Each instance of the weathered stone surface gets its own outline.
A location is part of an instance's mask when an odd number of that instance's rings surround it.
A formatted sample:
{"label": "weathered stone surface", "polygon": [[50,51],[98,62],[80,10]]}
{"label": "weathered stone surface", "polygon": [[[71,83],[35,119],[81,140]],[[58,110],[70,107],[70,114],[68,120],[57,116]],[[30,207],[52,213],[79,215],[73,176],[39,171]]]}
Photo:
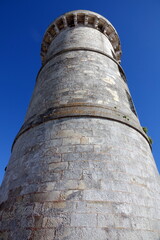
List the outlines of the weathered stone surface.
{"label": "weathered stone surface", "polygon": [[0,240],[15,240],[19,239],[26,240],[115,240],[159,240],[160,234],[160,210],[159,203],[160,199],[159,176],[151,151],[147,136],[143,132],[136,114],[125,78],[124,74],[118,63],[119,59],[118,55],[114,56],[120,49],[118,35],[110,23],[98,14],[87,11],[76,11],[64,15],[57,19],[48,29],[45,35],[42,47],[43,61],[44,65],[39,72],[36,85],[26,117],[25,122],[15,140],[12,153],[0,191]]}

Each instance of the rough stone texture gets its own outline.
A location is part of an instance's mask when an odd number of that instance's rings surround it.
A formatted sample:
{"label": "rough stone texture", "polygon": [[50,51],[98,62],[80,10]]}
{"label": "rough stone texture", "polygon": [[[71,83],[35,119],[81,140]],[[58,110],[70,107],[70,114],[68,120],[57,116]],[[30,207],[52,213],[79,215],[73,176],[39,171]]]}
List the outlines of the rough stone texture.
{"label": "rough stone texture", "polygon": [[[89,35],[85,36],[84,42],[82,38],[81,40],[84,44],[78,44],[74,41],[71,40],[76,40],[76,35],[72,36],[72,34],[66,37],[66,35],[63,41],[58,43],[58,49],[53,49],[54,53],[62,50],[62,46],[65,47],[63,50],[67,48],[72,48],[72,46],[69,42],[70,40],[74,47],[83,48],[87,47],[87,50],[92,49],[93,45],[95,48],[96,44],[95,43],[99,41],[100,45],[102,46],[100,49],[98,48],[101,52],[109,52],[116,61],[120,62],[121,50],[120,42],[119,39],[118,35],[116,31],[110,22],[102,16],[96,13],[90,11],[82,10],[76,10],[78,11],[69,12],[59,17],[53,22],[50,25],[45,33],[44,38],[42,43],[41,52],[42,61],[43,65],[48,59],[48,56],[51,56],[49,48],[51,43],[53,45],[53,41],[57,36],[61,32],[68,28],[83,26],[83,30],[85,26],[86,27],[89,27],[98,30],[97,32],[94,31],[97,36],[96,37],[96,41],[93,41],[94,37],[92,40]],[[109,40],[106,46],[104,46],[102,39],[105,35]],[[86,42],[87,38],[90,42],[90,46],[86,46]],[[98,32],[98,31],[102,33],[99,36],[100,36],[98,39]],[[79,40],[82,36],[83,38],[83,32],[81,36],[81,33],[79,36]],[[111,45],[114,50],[115,51],[111,51]],[[52,50],[51,53],[53,53]]]}
{"label": "rough stone texture", "polygon": [[[19,239],[26,240],[112,240],[160,240],[160,206],[159,175],[151,151],[147,136],[143,133],[132,102],[127,85],[120,67],[110,54],[114,49],[106,36],[96,29],[90,26],[81,26],[77,25],[60,31],[51,43],[45,56],[48,60],[39,72],[35,89],[26,117],[25,122],[15,140],[12,153],[0,191],[0,240],[15,240]],[[86,48],[92,45],[93,49],[89,51],[75,48],[82,47],[84,43]],[[102,51],[106,49],[104,55],[96,50]]]}

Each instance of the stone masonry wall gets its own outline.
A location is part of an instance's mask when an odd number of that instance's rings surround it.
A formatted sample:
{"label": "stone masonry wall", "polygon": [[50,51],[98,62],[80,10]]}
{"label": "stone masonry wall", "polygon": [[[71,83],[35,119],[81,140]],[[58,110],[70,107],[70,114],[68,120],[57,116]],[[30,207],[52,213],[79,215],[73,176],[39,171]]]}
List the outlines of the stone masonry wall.
{"label": "stone masonry wall", "polygon": [[[120,123],[111,121],[105,119],[87,118],[66,118],[66,119],[51,121],[36,127],[28,131],[19,137],[14,147],[14,151],[7,170],[7,174],[4,180],[4,200],[7,199],[2,210],[2,218],[3,220],[1,228],[4,232],[2,239],[8,240],[27,239],[65,240],[78,239],[76,240],[99,239],[103,240],[110,239],[118,240],[125,239],[143,239],[147,240],[154,239],[159,239],[160,220],[158,175],[152,155],[148,154],[150,150],[148,143],[142,136],[133,129]],[[18,231],[14,231],[15,227]]]}
{"label": "stone masonry wall", "polygon": [[124,72],[119,64],[120,60],[121,50],[119,39],[115,29],[104,17],[92,12],[81,10],[63,14],[51,24],[45,33],[41,52],[43,65],[38,74],[35,89],[26,116],[25,121],[14,141],[11,156],[0,191],[0,240],[119,240],[160,240],[160,196],[159,175],[151,151],[151,147],[147,136],[140,125],[127,84]]}

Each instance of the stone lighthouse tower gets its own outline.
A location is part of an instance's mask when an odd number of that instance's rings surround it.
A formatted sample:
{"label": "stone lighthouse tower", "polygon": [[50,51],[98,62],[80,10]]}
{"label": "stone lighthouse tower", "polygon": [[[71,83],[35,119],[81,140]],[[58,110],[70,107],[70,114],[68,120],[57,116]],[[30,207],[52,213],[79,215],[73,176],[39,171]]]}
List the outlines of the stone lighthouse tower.
{"label": "stone lighthouse tower", "polygon": [[23,125],[13,143],[12,153],[0,191],[0,240],[7,240],[137,240],[160,240],[160,199],[159,176],[151,151],[151,147],[147,136],[140,125],[126,81],[125,75],[120,65],[121,46],[117,32],[108,20],[96,13],[82,10],[67,13],[56,19],[48,28],[44,36],[41,53],[42,57],[42,67],[39,71],[34,92]]}

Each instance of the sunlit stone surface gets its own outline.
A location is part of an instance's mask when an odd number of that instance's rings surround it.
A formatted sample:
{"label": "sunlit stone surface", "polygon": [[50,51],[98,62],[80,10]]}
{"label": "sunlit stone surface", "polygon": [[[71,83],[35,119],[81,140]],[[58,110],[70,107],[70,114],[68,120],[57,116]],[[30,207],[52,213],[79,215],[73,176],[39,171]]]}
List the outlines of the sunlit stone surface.
{"label": "sunlit stone surface", "polygon": [[42,60],[42,67],[38,75],[34,92],[26,116],[24,124],[15,139],[11,156],[0,191],[0,240],[146,240],[160,240],[160,203],[159,175],[152,155],[148,137],[144,132],[139,122],[126,81],[125,75],[120,65],[121,46],[117,32],[108,20],[94,12],[80,10],[67,13],[55,20],[48,28],[44,36],[41,52]]}

